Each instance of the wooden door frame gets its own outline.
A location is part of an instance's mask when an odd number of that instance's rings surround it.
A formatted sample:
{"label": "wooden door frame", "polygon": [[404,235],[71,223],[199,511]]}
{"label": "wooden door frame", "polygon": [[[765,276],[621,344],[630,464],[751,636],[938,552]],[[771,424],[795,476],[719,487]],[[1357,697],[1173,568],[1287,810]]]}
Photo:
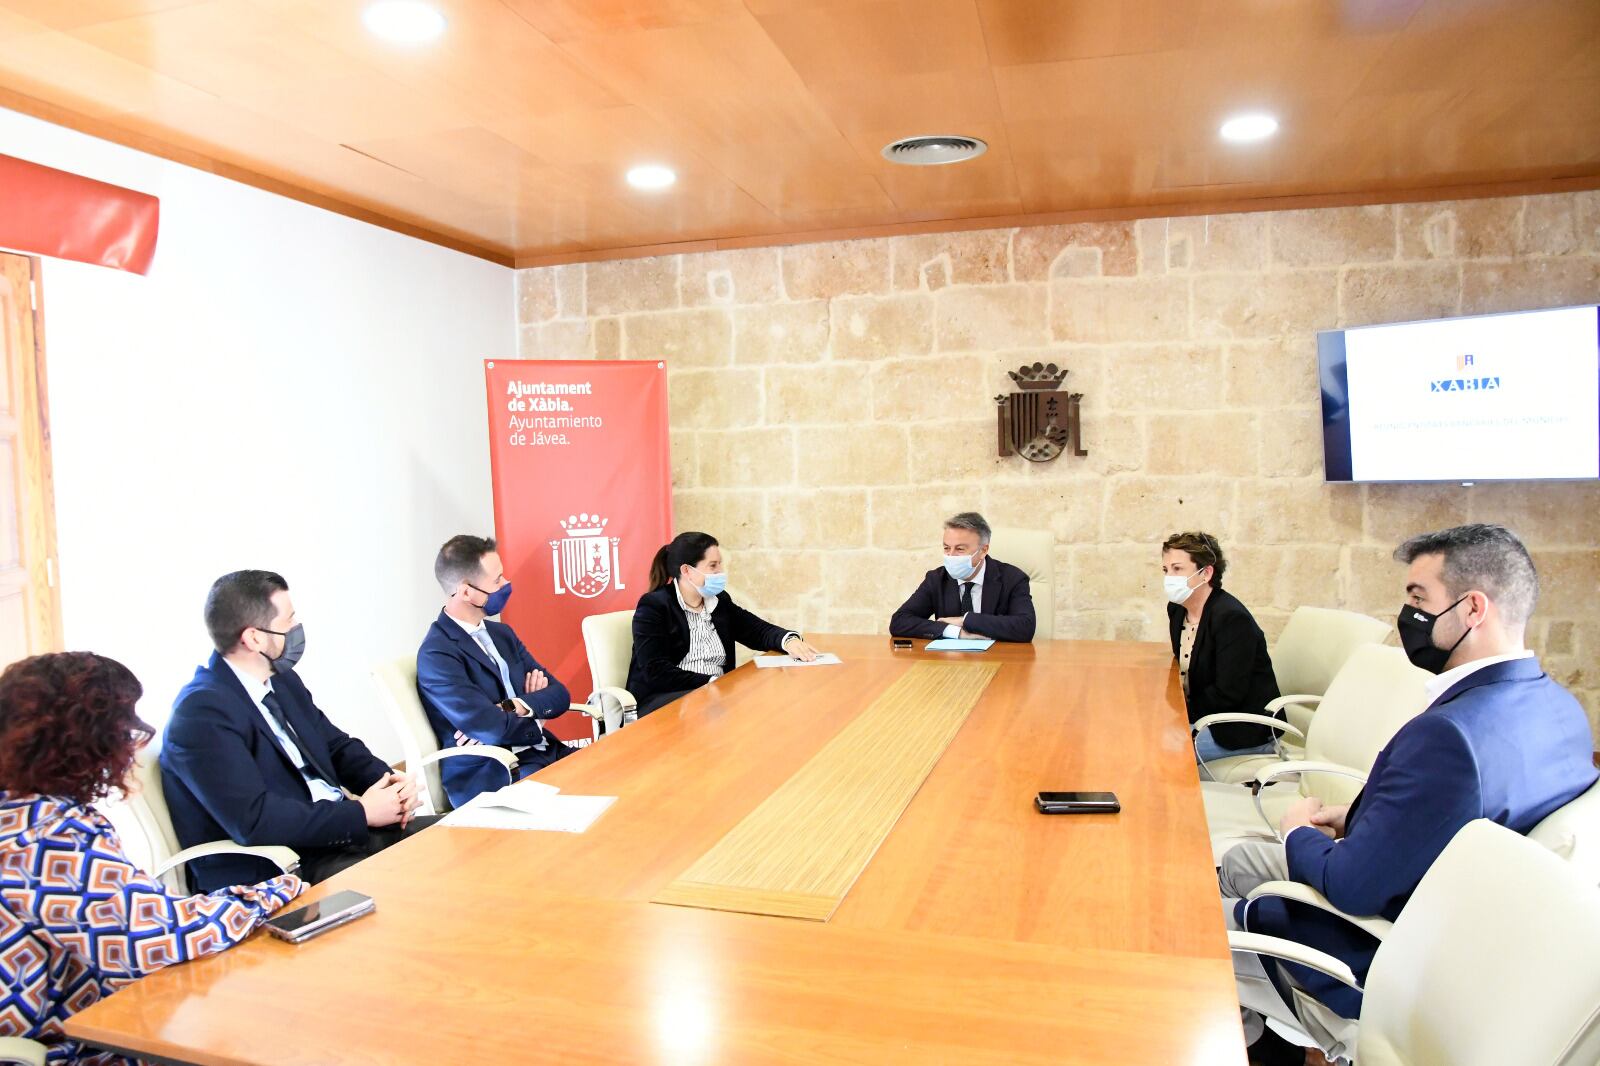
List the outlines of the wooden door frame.
{"label": "wooden door frame", "polygon": [[19,424],[17,495],[19,540],[31,590],[27,645],[30,655],[64,648],[60,601],[58,555],[45,350],[41,264],[39,257],[0,251],[0,269],[30,293],[32,356],[22,355],[16,377],[15,414]]}

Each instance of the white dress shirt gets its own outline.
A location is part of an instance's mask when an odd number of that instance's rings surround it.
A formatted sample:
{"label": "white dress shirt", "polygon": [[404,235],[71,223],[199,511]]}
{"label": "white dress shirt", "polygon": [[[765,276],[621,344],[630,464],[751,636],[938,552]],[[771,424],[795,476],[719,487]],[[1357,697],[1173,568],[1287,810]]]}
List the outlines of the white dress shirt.
{"label": "white dress shirt", "polygon": [[[981,604],[984,577],[987,569],[987,556],[979,568],[968,580],[972,584],[971,593],[971,613],[982,613]],[[960,636],[962,626],[952,625],[946,625],[944,633],[945,638],[956,638]]]}
{"label": "white dress shirt", "polygon": [[266,706],[264,701],[267,694],[272,691],[271,679],[260,680],[246,673],[230,660],[224,658],[223,662],[233,671],[256,706],[258,711],[291,761],[300,771],[310,792],[312,801],[343,801],[347,796],[334,785],[325,781],[313,770],[308,771],[306,760],[297,743],[286,733]]}

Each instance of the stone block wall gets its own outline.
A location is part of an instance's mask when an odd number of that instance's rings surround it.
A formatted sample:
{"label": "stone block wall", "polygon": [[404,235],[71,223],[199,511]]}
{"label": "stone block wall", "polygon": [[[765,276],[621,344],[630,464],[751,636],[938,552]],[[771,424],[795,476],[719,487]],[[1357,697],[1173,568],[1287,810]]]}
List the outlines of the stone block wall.
{"label": "stone block wall", "polygon": [[[1157,545],[1172,530],[1200,528],[1218,535],[1231,562],[1227,582],[1274,639],[1297,604],[1345,607],[1391,620],[1401,601],[1401,567],[1389,559],[1395,543],[1412,533],[1467,521],[1502,521],[1525,537],[1545,586],[1530,637],[1551,673],[1577,693],[1600,724],[1600,483],[1335,486],[1322,482],[1316,329],[1600,301],[1600,191],[1559,195],[984,230],[530,268],[519,273],[520,355],[525,358],[643,358],[668,360],[676,524],[713,532],[729,551],[730,589],[774,620],[812,632],[878,633],[924,571],[938,564],[942,517],[977,508],[994,524],[1050,528],[1056,539],[1056,625],[1057,637],[1165,640]],[[1068,367],[1067,388],[1083,393],[1084,457],[1043,464],[996,457],[995,395],[1012,390],[1006,371],[1040,360]]]}

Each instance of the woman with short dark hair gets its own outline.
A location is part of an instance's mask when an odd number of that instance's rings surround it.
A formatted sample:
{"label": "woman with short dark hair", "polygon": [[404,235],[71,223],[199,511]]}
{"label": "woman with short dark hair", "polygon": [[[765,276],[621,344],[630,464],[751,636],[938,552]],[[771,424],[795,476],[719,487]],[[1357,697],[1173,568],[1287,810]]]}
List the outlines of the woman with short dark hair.
{"label": "woman with short dark hair", "polygon": [[114,1054],[89,1052],[64,1036],[63,1023],[71,1015],[157,968],[221,951],[246,938],[259,923],[302,891],[301,879],[287,874],[253,886],[233,886],[210,895],[180,896],[138,868],[127,858],[109,821],[92,806],[95,802],[126,787],[138,751],[154,733],[134,712],[143,689],[130,670],[113,660],[89,652],[45,654],[16,662],[0,674],[0,902],[14,923],[0,946],[0,985],[9,990],[9,1009],[0,1013],[0,1035],[25,1037],[48,1045],[50,1062],[110,1066],[130,1061]]}
{"label": "woman with short dark hair", "polygon": [[[1205,532],[1184,532],[1170,535],[1162,544],[1162,567],[1172,648],[1178,663],[1190,723],[1215,713],[1266,714],[1266,704],[1280,696],[1265,637],[1247,607],[1221,587],[1227,563],[1217,539]],[[1246,723],[1223,723],[1201,731],[1196,740],[1196,759],[1201,763],[1224,757],[1267,753],[1275,750],[1270,727]]]}
{"label": "woman with short dark hair", "polygon": [[718,540],[705,532],[683,532],[656,552],[650,575],[651,590],[640,598],[633,618],[633,647],[627,685],[642,717],[733,669],[735,642],[757,650],[786,652],[801,661],[813,661],[818,653],[796,632],[784,630],[739,607],[725,591],[726,579]]}

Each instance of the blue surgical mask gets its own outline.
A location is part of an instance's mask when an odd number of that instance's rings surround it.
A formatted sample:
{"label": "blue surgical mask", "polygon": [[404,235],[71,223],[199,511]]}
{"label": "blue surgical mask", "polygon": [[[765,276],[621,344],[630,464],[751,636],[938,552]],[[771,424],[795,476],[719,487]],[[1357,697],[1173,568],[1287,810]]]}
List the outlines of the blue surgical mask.
{"label": "blue surgical mask", "polygon": [[497,616],[501,614],[512,593],[512,583],[508,581],[492,594],[468,582],[469,587],[486,595],[487,599],[481,608],[486,615]]}
{"label": "blue surgical mask", "polygon": [[957,581],[967,581],[976,571],[976,566],[973,561],[973,557],[968,555],[945,555],[944,560],[944,567],[951,577]]}
{"label": "blue surgical mask", "polygon": [[702,597],[713,597],[722,594],[725,590],[727,583],[727,577],[725,573],[718,572],[704,576],[703,583],[698,587]]}

